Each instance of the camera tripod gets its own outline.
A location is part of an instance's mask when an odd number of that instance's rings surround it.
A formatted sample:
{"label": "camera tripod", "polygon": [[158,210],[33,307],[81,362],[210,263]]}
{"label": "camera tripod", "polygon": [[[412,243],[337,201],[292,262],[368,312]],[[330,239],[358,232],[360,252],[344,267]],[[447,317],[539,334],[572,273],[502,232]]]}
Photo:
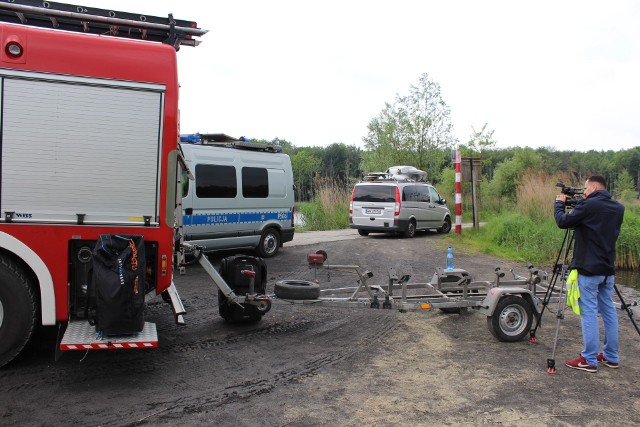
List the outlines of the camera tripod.
{"label": "camera tripod", "polygon": [[[568,260],[574,240],[574,229],[567,229],[553,269],[553,274],[542,302],[542,309],[536,317],[536,322],[534,327],[530,332],[530,343],[537,343],[536,332],[541,324],[541,320],[545,310],[549,304],[554,290],[555,290],[557,281],[560,280],[560,287],[559,296],[557,300],[556,323],[556,328],[552,348],[552,352],[551,356],[547,361],[547,373],[551,375],[556,374],[555,357],[560,326],[560,322],[564,317],[564,312],[568,306],[565,303],[564,297],[566,293],[566,282],[568,270]],[[640,329],[635,321],[631,307],[637,305],[636,301],[628,305],[624,300],[617,286],[614,283],[614,289],[620,301],[620,309],[625,310],[637,332],[640,336]]]}

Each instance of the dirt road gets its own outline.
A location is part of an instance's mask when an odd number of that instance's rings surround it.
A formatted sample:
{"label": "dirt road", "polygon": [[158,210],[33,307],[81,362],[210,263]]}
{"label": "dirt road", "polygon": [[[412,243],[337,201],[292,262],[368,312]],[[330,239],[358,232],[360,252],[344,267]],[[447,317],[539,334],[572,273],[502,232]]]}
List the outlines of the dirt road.
{"label": "dirt road", "polygon": [[[403,313],[389,310],[329,308],[278,303],[257,325],[227,325],[218,315],[214,286],[200,267],[189,267],[187,275],[175,279],[188,312],[186,327],[175,326],[169,309],[159,298],[148,305],[146,320],[157,323],[161,346],[154,350],[67,353],[57,362],[52,361],[56,330],[44,329],[21,357],[0,372],[0,425],[168,425],[265,426],[458,425],[561,426],[640,425],[640,390],[637,379],[640,372],[640,338],[623,312],[619,313],[622,361],[618,370],[601,367],[596,375],[568,369],[561,362],[578,355],[581,348],[579,319],[569,312],[562,322],[556,360],[559,372],[553,377],[545,372],[555,332],[555,313],[545,313],[537,346],[525,341],[504,344],[492,337],[486,326],[486,317],[475,311],[447,316],[441,312]],[[387,283],[386,267],[395,267],[399,273],[412,275],[415,281],[428,281],[436,267],[444,264],[445,249],[438,234],[431,233],[411,239],[378,236],[284,248],[278,256],[268,260],[270,292],[278,279],[314,279],[314,273],[305,264],[305,253],[326,250],[332,264],[359,264],[374,273],[373,283]],[[465,268],[478,280],[492,280],[495,266],[525,273],[525,264],[509,263],[484,255],[464,253],[464,248],[455,248],[456,267]],[[324,288],[354,284],[354,277],[331,274],[329,283],[325,274],[317,276]]]}

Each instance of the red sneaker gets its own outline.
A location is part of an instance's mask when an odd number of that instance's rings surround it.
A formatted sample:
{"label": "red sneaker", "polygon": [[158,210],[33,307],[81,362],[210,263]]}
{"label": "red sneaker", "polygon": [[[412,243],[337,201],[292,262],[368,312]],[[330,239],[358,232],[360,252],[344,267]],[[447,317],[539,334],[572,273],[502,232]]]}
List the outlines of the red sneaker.
{"label": "red sneaker", "polygon": [[613,362],[606,360],[603,354],[604,353],[601,353],[597,355],[597,359],[598,363],[601,363],[608,367],[615,369],[619,368],[619,363],[617,362]]}
{"label": "red sneaker", "polygon": [[581,354],[578,358],[571,360],[566,360],[565,365],[571,368],[582,370],[593,373],[597,372],[597,366],[594,366],[587,363],[584,357]]}

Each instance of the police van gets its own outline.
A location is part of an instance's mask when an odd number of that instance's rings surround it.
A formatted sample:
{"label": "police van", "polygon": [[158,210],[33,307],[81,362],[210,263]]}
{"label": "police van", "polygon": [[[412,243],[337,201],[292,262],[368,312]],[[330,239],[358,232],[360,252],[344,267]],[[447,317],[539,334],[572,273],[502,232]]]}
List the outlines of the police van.
{"label": "police van", "polygon": [[224,134],[193,134],[180,136],[184,158],[194,178],[190,180],[183,177],[182,201],[184,240],[202,247],[206,251],[251,247],[256,249],[261,257],[273,257],[283,244],[292,240],[294,235],[294,190],[292,169],[289,156],[283,153],[279,146],[246,142],[245,138],[236,139]]}

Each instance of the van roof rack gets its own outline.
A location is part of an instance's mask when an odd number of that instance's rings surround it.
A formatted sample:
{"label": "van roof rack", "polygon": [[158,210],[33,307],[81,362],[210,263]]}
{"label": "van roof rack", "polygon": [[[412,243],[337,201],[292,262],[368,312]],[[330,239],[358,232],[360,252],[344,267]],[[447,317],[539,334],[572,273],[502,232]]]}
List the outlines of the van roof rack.
{"label": "van roof rack", "polygon": [[212,146],[217,146],[240,149],[276,153],[282,153],[282,147],[274,144],[266,144],[249,142],[248,138],[242,136],[238,139],[222,133],[208,134],[203,134],[197,133],[195,134],[186,134],[180,135],[180,142],[187,143]]}
{"label": "van roof rack", "polygon": [[134,39],[139,39],[160,42],[171,45],[178,51],[181,45],[196,46],[201,42],[191,37],[206,35],[207,30],[199,29],[196,22],[174,19],[172,13],[165,17],[161,17],[61,3],[37,0],[0,0],[0,21],[40,27]]}
{"label": "van roof rack", "polygon": [[370,182],[392,181],[397,182],[426,182],[426,172],[418,169],[412,166],[392,166],[384,172],[370,172],[364,176],[363,181]]}

